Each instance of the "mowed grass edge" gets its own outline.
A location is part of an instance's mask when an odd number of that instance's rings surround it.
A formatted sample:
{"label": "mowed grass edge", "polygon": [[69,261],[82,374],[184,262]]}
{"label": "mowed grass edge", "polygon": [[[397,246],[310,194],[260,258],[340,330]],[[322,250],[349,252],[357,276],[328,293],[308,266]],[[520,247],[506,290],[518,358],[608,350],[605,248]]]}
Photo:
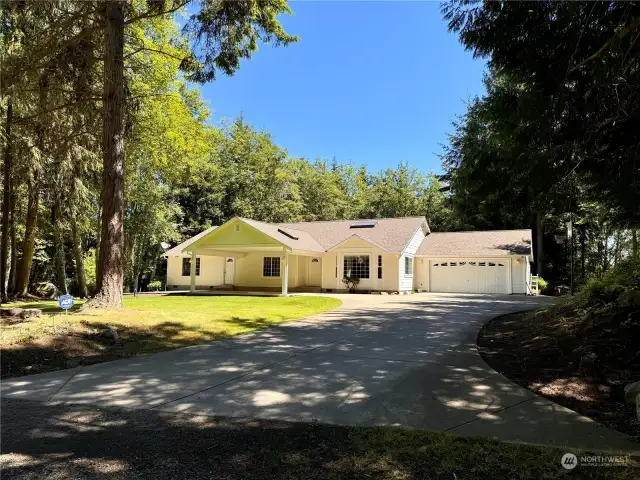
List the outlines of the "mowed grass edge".
{"label": "mowed grass edge", "polygon": [[[213,341],[325,312],[338,307],[342,302],[335,298],[319,296],[266,297],[231,296],[126,296],[123,309],[80,310],[81,300],[69,314],[65,314],[54,301],[45,301],[5,304],[2,308],[42,308],[43,316],[22,322],[14,323],[3,322],[0,342],[2,378],[67,368],[125,357],[150,353]],[[108,332],[109,328],[117,332],[117,342]]]}

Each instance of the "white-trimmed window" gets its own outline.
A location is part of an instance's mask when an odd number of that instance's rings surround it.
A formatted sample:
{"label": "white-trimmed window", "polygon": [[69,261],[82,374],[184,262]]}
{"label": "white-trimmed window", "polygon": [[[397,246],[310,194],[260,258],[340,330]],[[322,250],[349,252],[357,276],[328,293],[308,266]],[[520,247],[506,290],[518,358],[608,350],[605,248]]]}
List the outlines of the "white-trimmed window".
{"label": "white-trimmed window", "polygon": [[382,256],[380,255],[378,255],[378,261],[377,259],[378,265],[377,263],[378,268],[377,273],[377,277],[378,279],[382,279]]}
{"label": "white-trimmed window", "polygon": [[413,274],[413,258],[411,257],[405,257],[405,276],[412,276]]}
{"label": "white-trimmed window", "polygon": [[350,255],[348,256],[344,256],[343,261],[343,266],[344,268],[343,273],[345,277],[356,277],[362,279],[366,279],[370,278],[370,272],[369,255]]}
{"label": "white-trimmed window", "polygon": [[263,277],[280,277],[280,257],[263,257]]}
{"label": "white-trimmed window", "polygon": [[[191,258],[183,258],[182,261],[182,276],[186,276],[190,277],[191,273]],[[196,258],[196,269],[195,274],[196,276],[200,276],[200,267],[201,261],[200,263],[201,258]]]}

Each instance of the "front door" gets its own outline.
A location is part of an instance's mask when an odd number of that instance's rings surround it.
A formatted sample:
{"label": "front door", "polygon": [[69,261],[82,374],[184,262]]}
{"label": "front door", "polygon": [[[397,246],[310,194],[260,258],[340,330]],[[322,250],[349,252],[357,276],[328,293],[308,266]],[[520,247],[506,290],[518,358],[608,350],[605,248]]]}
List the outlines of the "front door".
{"label": "front door", "polygon": [[309,266],[307,284],[309,286],[321,286],[321,259],[317,257],[309,259]]}
{"label": "front door", "polygon": [[235,258],[231,257],[227,257],[225,262],[224,277],[224,285],[233,285],[235,277]]}

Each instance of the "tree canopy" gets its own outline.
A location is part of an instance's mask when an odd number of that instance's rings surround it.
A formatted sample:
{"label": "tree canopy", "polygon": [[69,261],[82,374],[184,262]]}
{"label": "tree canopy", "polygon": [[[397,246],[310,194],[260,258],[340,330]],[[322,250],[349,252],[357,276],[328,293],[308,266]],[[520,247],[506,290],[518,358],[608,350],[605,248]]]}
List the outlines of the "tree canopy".
{"label": "tree canopy", "polygon": [[[596,243],[605,266],[607,245],[620,243],[619,239],[609,239],[615,228],[620,235],[636,238],[636,230],[640,224],[640,131],[636,127],[640,118],[639,88],[640,84],[640,9],[636,2],[483,2],[455,0],[443,5],[443,13],[451,31],[458,33],[462,44],[475,55],[489,58],[489,71],[485,80],[486,94],[470,102],[465,115],[457,121],[443,157],[446,173],[456,211],[465,223],[478,228],[494,228],[531,225],[537,216],[537,230],[547,227],[547,241],[537,235],[539,270],[543,270],[544,244],[555,248],[548,238],[560,229],[569,214],[581,228],[582,257],[587,257],[586,243]],[[609,225],[609,232],[602,232],[603,225]]]}

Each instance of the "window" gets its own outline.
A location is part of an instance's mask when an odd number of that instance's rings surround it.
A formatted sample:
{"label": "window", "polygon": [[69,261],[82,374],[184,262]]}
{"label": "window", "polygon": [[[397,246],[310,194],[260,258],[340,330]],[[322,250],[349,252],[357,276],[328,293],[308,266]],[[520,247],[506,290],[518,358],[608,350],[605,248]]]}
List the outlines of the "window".
{"label": "window", "polygon": [[344,276],[348,276],[355,277],[362,279],[366,279],[370,278],[369,275],[369,256],[344,256],[343,271]]}
{"label": "window", "polygon": [[190,276],[190,263],[191,259],[189,258],[183,258],[182,261],[182,276]]}
{"label": "window", "polygon": [[488,266],[495,266],[497,265],[493,262],[488,262]]}
{"label": "window", "polygon": [[413,272],[413,258],[409,257],[405,257],[405,275],[408,276],[412,276]]}
{"label": "window", "polygon": [[450,262],[450,263],[449,265],[454,267],[458,265],[457,264],[456,262]]}
{"label": "window", "polygon": [[378,255],[378,266],[377,277],[378,279],[382,279],[382,256],[380,255]]}
{"label": "window", "polygon": [[263,277],[280,277],[280,257],[263,257]]}
{"label": "window", "polygon": [[479,262],[479,264],[477,265],[482,266],[486,266],[486,263],[484,262]]}
{"label": "window", "polygon": [[[183,258],[182,261],[182,276],[190,276],[191,274],[191,259],[189,258]],[[195,275],[198,276],[200,275],[200,258],[196,258],[196,266]]]}
{"label": "window", "polygon": [[448,266],[448,263],[447,262],[443,262],[439,265],[444,266],[446,266],[444,267]]}

